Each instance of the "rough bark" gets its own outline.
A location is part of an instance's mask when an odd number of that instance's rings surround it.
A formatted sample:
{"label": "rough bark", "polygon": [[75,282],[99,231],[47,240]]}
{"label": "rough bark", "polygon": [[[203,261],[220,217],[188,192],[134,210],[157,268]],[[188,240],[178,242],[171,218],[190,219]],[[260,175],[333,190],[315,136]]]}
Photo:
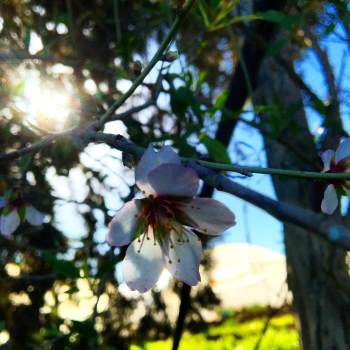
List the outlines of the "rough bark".
{"label": "rough bark", "polygon": [[[350,349],[350,282],[345,252],[294,226],[285,224],[284,228],[288,275],[288,283],[293,295],[294,307],[298,316],[300,326],[302,347],[306,350],[343,350]],[[260,71],[256,99],[257,104],[270,104],[278,101],[282,106],[286,107],[297,104],[303,106],[300,91],[289,78],[285,71],[270,59],[263,64]],[[279,177],[274,177],[273,182],[277,198],[297,205],[319,211],[324,188],[324,184],[316,182],[287,179]],[[278,136],[286,139],[308,155],[316,164],[319,160],[317,149],[313,137],[309,131],[304,110],[301,106],[295,113],[275,115],[279,123],[286,126]],[[308,169],[313,165],[297,158],[294,153],[272,139],[264,138],[269,166],[283,168]],[[271,116],[262,115],[260,121],[265,127],[270,125]]]}
{"label": "rough bark", "polygon": [[[250,34],[245,38],[245,42],[242,49],[242,58],[247,71],[248,76],[245,76],[243,65],[239,62],[233,74],[228,90],[229,93],[225,105],[225,111],[229,111],[236,112],[241,110],[249,95],[249,91],[248,80],[253,90],[255,89],[257,73],[263,60],[264,55],[267,48],[265,44],[269,42],[276,33],[278,27],[273,23],[261,21],[252,26]],[[172,350],[177,350],[179,346],[185,324],[185,320],[190,304],[190,287],[184,285],[182,288],[180,309],[174,332],[173,343]],[[221,142],[224,146],[228,147],[234,130],[237,124],[237,119],[233,118],[223,118],[220,122],[214,138]],[[288,3],[284,0],[256,0],[254,3],[254,8],[256,12],[262,12],[270,10],[281,10]],[[200,195],[203,197],[213,197],[214,188],[205,184]],[[260,41],[266,43],[263,45],[257,45],[256,37],[257,33],[261,39]]]}

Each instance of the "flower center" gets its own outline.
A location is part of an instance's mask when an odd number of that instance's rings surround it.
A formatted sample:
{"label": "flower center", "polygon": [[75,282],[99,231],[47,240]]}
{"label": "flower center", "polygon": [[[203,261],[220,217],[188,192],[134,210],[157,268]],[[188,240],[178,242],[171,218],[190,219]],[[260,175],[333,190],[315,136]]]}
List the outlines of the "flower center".
{"label": "flower center", "polygon": [[14,208],[18,208],[24,205],[25,202],[24,201],[21,197],[18,197],[9,202],[10,206]]}
{"label": "flower center", "polygon": [[142,205],[141,213],[141,219],[145,221],[147,225],[152,227],[154,231],[161,226],[162,227],[170,229],[171,228],[171,224],[176,218],[175,213],[175,209],[172,205],[172,202],[168,199],[164,197],[159,196],[155,197],[151,195],[148,197],[141,200],[141,207]]}
{"label": "flower center", "polygon": [[[187,241],[181,221],[179,218],[179,211],[177,208],[177,203],[169,198],[160,196],[154,196],[150,195],[150,196],[141,200],[141,208],[139,218],[139,227],[137,236],[142,243],[145,238],[149,239],[148,234],[148,227],[151,227],[154,235],[154,240],[158,242],[161,245],[165,245],[173,249],[175,244],[182,244],[187,242]],[[175,233],[175,242],[174,239],[174,235],[171,236],[171,232]]]}
{"label": "flower center", "polygon": [[[330,169],[325,173],[345,173],[350,167],[350,158],[348,157],[347,157],[343,159],[339,162],[337,164],[334,159],[332,161],[330,165]],[[346,186],[348,181],[347,180],[339,179],[331,179],[328,181],[334,185],[334,186],[339,187]]]}

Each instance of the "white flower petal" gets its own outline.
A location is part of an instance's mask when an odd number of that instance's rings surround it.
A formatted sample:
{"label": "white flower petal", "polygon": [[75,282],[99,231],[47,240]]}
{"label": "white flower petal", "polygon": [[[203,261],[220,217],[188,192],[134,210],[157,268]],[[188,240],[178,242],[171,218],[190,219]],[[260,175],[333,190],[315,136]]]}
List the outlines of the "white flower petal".
{"label": "white flower petal", "polygon": [[199,265],[202,255],[202,246],[198,237],[188,229],[184,229],[184,237],[185,242],[178,243],[177,241],[179,237],[174,231],[171,232],[170,237],[171,241],[175,244],[173,248],[165,247],[164,252],[164,262],[167,269],[175,278],[189,285],[193,286],[200,282]]}
{"label": "white flower petal", "polygon": [[169,146],[165,146],[161,148],[159,152],[156,152],[153,147],[149,145],[140,160],[135,170],[135,177],[137,186],[143,191],[147,194],[153,193],[152,188],[149,187],[148,182],[148,174],[157,167],[162,164],[167,163],[181,164],[181,160],[174,150]]}
{"label": "white flower petal", "polygon": [[230,209],[217,200],[209,198],[194,198],[189,202],[180,202],[179,207],[185,214],[185,220],[188,219],[187,225],[197,229],[202,232],[209,235],[218,235],[236,224],[234,215]]}
{"label": "white flower petal", "polygon": [[347,138],[347,139],[342,142],[341,142],[336,151],[335,156],[336,163],[337,163],[343,159],[350,156],[350,138]]}
{"label": "white flower petal", "polygon": [[20,224],[20,218],[16,209],[13,209],[9,214],[5,215],[1,215],[0,220],[0,231],[4,236],[8,237],[17,229]]}
{"label": "white flower petal", "polygon": [[326,150],[321,154],[321,158],[323,162],[324,166],[324,167],[323,171],[327,171],[331,169],[330,168],[331,162],[335,154],[336,153],[332,150]]}
{"label": "white flower petal", "polygon": [[126,283],[131,290],[136,290],[143,293],[152,288],[158,280],[163,267],[163,256],[159,243],[155,243],[152,231],[150,228],[148,234],[148,240],[145,236],[140,236],[141,243],[138,239],[133,241],[127,249],[125,258],[123,262],[123,276]]}
{"label": "white flower petal", "polygon": [[174,151],[172,147],[168,146],[163,146],[158,153],[158,159],[159,165],[167,163],[181,164],[181,160],[177,153]]}
{"label": "white flower petal", "polygon": [[197,173],[193,169],[187,168],[181,165],[177,164],[166,163],[161,165],[149,173],[148,177],[149,183],[153,189],[157,194],[162,195],[180,197],[192,197],[197,194],[199,183],[199,179]]}
{"label": "white flower petal", "polygon": [[39,211],[32,206],[30,205],[25,208],[25,217],[28,222],[32,225],[37,226],[42,224],[45,217],[45,214]]}
{"label": "white flower petal", "polygon": [[149,172],[154,169],[157,165],[157,154],[151,145],[149,145],[145,152],[143,154],[138,164],[135,169],[135,178],[137,186],[143,191],[145,191],[148,195],[150,191],[148,184],[148,180],[147,177]]}
{"label": "white flower petal", "polygon": [[324,193],[324,197],[321,204],[321,208],[322,212],[323,212],[330,215],[333,214],[336,209],[338,205],[338,199],[336,191],[334,187],[335,186],[331,184],[329,185],[328,185]]}
{"label": "white flower petal", "polygon": [[5,197],[0,197],[0,209],[6,206],[7,204],[7,199],[6,201]]}
{"label": "white flower petal", "polygon": [[111,246],[115,246],[120,247],[129,244],[133,238],[136,229],[137,223],[137,218],[139,210],[138,206],[139,204],[139,200],[133,200],[128,202],[118,211],[109,224],[109,230],[107,236],[107,241]]}

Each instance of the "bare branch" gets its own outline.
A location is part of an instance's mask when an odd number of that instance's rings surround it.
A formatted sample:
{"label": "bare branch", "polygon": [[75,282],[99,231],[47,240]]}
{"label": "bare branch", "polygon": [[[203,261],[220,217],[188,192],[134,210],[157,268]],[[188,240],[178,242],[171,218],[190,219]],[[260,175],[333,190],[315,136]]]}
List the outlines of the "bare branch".
{"label": "bare branch", "polygon": [[[186,160],[182,162],[187,166],[195,170],[201,179],[203,179],[206,183],[220,191],[226,192],[234,195],[260,208],[279,220],[304,228],[307,232],[311,232],[333,244],[346,249],[350,249],[350,229],[344,226],[341,221],[337,221],[332,217],[290,204],[281,201],[277,201],[258,192],[245,187],[233,181],[211,169],[205,167],[195,161]],[[114,135],[97,133],[97,141],[102,141],[119,150],[133,155],[140,158],[143,153],[143,148],[131,143],[120,135]]]}
{"label": "bare branch", "polygon": [[350,249],[350,230],[340,222],[336,222],[333,218],[325,215],[316,213],[310,210],[287,203],[281,201],[277,201],[260,193],[245,187],[210,169],[204,167],[195,162],[188,162],[187,165],[194,169],[203,180],[218,190],[232,194],[262,209],[283,222],[287,222],[303,228],[336,245],[346,249]]}
{"label": "bare branch", "polygon": [[[9,161],[20,157],[26,154],[31,153],[35,153],[57,141],[59,139],[69,137],[78,136],[82,138],[86,138],[92,132],[94,133],[99,124],[98,122],[93,122],[88,124],[78,126],[70,130],[59,133],[51,134],[47,136],[33,144],[11,152],[0,152],[0,162]],[[154,104],[154,100],[149,100],[143,104],[132,108],[124,112],[112,115],[109,121],[123,120],[127,118],[133,114],[141,111],[149,107]]]}

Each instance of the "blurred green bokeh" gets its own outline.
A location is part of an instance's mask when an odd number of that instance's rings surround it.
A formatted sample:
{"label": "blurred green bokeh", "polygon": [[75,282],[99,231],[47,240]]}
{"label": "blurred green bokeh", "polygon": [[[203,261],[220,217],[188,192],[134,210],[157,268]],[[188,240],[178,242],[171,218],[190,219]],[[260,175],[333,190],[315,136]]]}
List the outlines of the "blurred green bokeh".
{"label": "blurred green bokeh", "polygon": [[[271,318],[266,332],[262,335],[262,331],[266,323],[267,317],[259,317],[243,322],[239,322],[234,318],[228,319],[221,324],[210,327],[207,332],[196,334],[185,333],[179,349],[184,350],[194,349],[199,350],[251,350],[255,349],[264,350],[299,350],[299,337],[295,325],[295,320],[293,314],[286,314]],[[130,350],[170,350],[172,343],[171,339],[164,341],[157,341],[131,346]],[[261,337],[261,342],[257,348],[257,345]]]}

